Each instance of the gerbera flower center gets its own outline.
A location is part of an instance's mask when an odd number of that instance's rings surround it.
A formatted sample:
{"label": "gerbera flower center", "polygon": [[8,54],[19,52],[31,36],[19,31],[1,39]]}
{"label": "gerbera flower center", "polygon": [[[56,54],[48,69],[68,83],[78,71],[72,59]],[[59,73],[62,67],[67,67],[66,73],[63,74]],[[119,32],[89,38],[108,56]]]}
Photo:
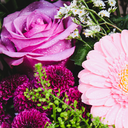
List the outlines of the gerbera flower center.
{"label": "gerbera flower center", "polygon": [[126,69],[125,67],[124,71],[123,69],[119,75],[120,77],[120,82],[119,87],[126,93],[128,93],[128,65]]}

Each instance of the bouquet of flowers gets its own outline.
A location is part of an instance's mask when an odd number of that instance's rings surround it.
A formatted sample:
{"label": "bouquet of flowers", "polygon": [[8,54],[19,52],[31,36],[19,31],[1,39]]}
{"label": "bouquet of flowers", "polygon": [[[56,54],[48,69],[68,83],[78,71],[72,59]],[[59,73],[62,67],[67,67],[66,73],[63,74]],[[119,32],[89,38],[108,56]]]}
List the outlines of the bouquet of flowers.
{"label": "bouquet of flowers", "polygon": [[128,128],[128,123],[127,119],[128,113],[128,29],[128,8],[127,10],[128,0],[122,0],[51,0],[0,0],[0,128]]}

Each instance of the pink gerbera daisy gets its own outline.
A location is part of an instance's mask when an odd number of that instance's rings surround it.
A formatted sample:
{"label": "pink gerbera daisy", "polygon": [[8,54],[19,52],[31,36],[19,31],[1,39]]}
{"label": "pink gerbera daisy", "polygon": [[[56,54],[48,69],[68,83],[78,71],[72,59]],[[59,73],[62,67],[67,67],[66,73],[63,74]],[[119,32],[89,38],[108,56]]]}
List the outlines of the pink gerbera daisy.
{"label": "pink gerbera daisy", "polygon": [[84,69],[79,73],[78,77],[80,78],[80,82],[78,88],[82,95],[81,97],[83,102],[87,104],[92,105],[91,112],[92,113],[94,117],[99,116],[101,120],[104,124],[113,125],[117,128],[128,128],[128,30],[123,30],[122,33],[118,33],[107,36],[101,38],[99,42],[95,43],[94,48],[94,50],[93,50],[88,53],[87,60],[82,63],[82,65]]}

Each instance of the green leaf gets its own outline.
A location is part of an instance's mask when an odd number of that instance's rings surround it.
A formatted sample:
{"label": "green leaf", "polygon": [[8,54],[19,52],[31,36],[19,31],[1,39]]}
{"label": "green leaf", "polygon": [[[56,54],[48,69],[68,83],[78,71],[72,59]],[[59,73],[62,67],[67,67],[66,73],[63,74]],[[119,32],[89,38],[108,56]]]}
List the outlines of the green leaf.
{"label": "green leaf", "polygon": [[124,29],[128,29],[128,15],[127,15],[123,17],[119,17],[115,16],[114,18],[114,15],[111,19],[116,25],[118,27],[122,29],[123,30]]}
{"label": "green leaf", "polygon": [[74,53],[71,57],[71,60],[74,61],[75,64],[81,66],[83,61],[86,59],[86,56],[89,51],[90,51],[90,47],[84,45],[86,44],[79,42],[76,43],[76,48]]}

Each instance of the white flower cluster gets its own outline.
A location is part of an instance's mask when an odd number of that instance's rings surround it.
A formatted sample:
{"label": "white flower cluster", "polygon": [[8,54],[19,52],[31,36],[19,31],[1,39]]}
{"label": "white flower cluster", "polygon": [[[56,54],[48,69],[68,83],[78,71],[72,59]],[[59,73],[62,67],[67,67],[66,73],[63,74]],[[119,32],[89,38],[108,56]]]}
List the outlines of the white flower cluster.
{"label": "white flower cluster", "polygon": [[[100,32],[100,27],[97,23],[92,20],[89,12],[85,5],[80,1],[82,0],[73,0],[68,7],[65,3],[64,6],[65,7],[60,7],[60,8],[56,16],[54,17],[57,18],[65,18],[69,16],[74,17],[72,18],[74,22],[78,24],[82,24],[84,25],[86,29],[83,29],[83,34],[87,37],[91,36],[91,37],[95,36],[96,33]],[[116,9],[115,4],[116,6],[116,1],[114,0],[108,0],[104,2],[103,0],[91,0],[94,6],[95,7],[100,9],[100,12],[96,13],[100,16],[103,17],[108,17],[108,18],[110,17],[110,13],[115,11]],[[76,33],[76,31],[69,36],[73,38],[78,37],[78,30]],[[108,10],[106,10],[106,5],[107,7],[109,6]]]}
{"label": "white flower cluster", "polygon": [[[108,0],[104,2],[103,0],[92,0],[92,1],[94,5],[94,7],[100,7],[100,8],[105,10],[101,10],[98,14],[99,15],[102,17],[110,17],[110,13],[115,11],[117,7],[116,6],[116,0]],[[106,10],[104,9],[106,9],[106,5],[110,7]]]}

